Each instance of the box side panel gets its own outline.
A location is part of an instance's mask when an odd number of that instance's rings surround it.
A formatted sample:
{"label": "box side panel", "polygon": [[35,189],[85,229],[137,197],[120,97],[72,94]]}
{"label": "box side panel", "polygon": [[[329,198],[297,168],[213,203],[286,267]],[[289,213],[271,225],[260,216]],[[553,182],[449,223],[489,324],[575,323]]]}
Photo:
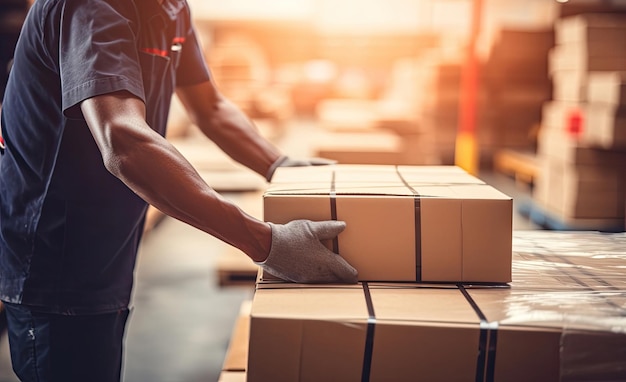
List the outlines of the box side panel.
{"label": "box side panel", "polygon": [[462,208],[463,254],[463,281],[474,282],[489,282],[506,283],[511,281],[512,263],[512,200],[464,200]]}
{"label": "box side panel", "polygon": [[456,199],[440,198],[422,198],[420,202],[421,224],[421,251],[422,281],[458,281],[462,279],[462,245],[461,216],[461,201]]}
{"label": "box side panel", "polygon": [[565,381],[626,381],[626,333],[617,331],[577,330],[569,330],[565,328],[561,339],[560,368],[561,379]]}
{"label": "box side panel", "polygon": [[339,253],[353,266],[359,271],[359,280],[380,281],[412,281],[416,280],[415,225],[415,205],[413,197],[369,196],[343,196],[336,199],[337,207],[337,219],[346,221],[347,227],[339,236]]}
{"label": "box side panel", "polygon": [[364,323],[356,323],[336,321],[312,321],[304,323],[301,373],[298,378],[293,380],[305,382],[334,381],[357,381],[361,378],[365,345],[366,327]]}
{"label": "box side panel", "polygon": [[495,366],[495,381],[521,382],[534,381],[559,381],[560,330],[544,330],[537,328],[506,328],[500,327],[497,334],[497,342]]}
{"label": "box side panel", "polygon": [[273,318],[264,318],[252,317],[250,325],[250,338],[248,346],[248,364],[247,368],[248,382],[264,382],[269,381],[286,382],[297,381],[300,373],[300,363],[302,343],[302,321]]}
{"label": "box side panel", "polygon": [[331,219],[330,206],[330,201],[328,195],[264,195],[263,201],[264,205],[264,220],[270,222],[282,224],[298,219],[307,219],[316,221],[327,220]]}
{"label": "box side panel", "polygon": [[477,326],[473,327],[461,325],[454,325],[446,326],[425,323],[420,325],[382,324],[376,326],[375,334],[371,376],[370,381],[393,381],[400,382],[427,381],[440,382],[457,381],[475,381],[478,349],[479,345],[479,331]]}

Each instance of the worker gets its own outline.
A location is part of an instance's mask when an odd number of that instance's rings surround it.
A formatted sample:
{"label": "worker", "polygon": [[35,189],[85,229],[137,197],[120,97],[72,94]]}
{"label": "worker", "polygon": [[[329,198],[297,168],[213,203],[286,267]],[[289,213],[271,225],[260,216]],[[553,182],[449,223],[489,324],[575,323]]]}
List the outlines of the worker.
{"label": "worker", "polygon": [[31,6],[18,39],[1,115],[5,151],[0,160],[0,300],[5,302],[12,367],[21,381],[118,381],[121,375],[124,331],[128,316],[135,261],[148,204],[239,249],[267,271],[288,281],[311,283],[324,282],[355,283],[358,272],[344,260],[321,243],[338,235],[345,229],[345,222],[297,220],[284,224],[265,223],[249,215],[211,189],[182,155],[164,138],[171,96],[176,92],[194,124],[232,158],[270,180],[277,167],[315,165],[312,159],[299,160],[286,156],[258,133],[251,121],[216,89],[199,46],[186,0],[38,0]]}
{"label": "worker", "polygon": [[9,71],[12,61],[14,49],[24,19],[30,5],[30,0],[2,0],[0,3],[0,103],[3,96]]}

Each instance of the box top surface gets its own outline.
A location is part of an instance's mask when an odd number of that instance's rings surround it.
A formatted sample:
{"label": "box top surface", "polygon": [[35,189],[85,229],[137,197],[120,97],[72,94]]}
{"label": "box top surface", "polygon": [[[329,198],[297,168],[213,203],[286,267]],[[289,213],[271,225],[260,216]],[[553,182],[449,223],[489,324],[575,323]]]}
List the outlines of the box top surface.
{"label": "box top surface", "polygon": [[332,193],[338,197],[355,196],[383,196],[433,198],[494,199],[510,200],[511,198],[456,166],[402,166],[380,165],[333,165],[329,166],[319,166],[284,168],[278,168],[275,176],[265,193],[264,197],[279,196],[328,195]]}

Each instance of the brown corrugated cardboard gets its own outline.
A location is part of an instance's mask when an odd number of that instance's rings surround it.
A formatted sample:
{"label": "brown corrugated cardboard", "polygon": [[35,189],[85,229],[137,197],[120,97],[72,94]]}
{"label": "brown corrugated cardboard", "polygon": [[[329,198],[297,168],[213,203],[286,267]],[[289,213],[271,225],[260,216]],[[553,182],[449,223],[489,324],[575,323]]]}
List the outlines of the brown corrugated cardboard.
{"label": "brown corrugated cardboard", "polygon": [[[555,71],[552,76],[553,80],[553,101],[561,101],[556,103],[562,107],[568,107],[571,109],[580,108],[584,110],[585,106],[580,104],[586,102],[616,109],[620,106],[624,107],[626,104],[626,72],[614,71],[600,71],[584,72],[576,70]],[[547,111],[544,106],[544,122],[555,124],[546,118],[550,115],[545,115]],[[554,102],[549,107],[555,108]]]}
{"label": "brown corrugated cardboard", "polygon": [[[435,289],[426,291],[418,289],[395,290],[370,289],[371,299],[375,313],[375,334],[370,333],[373,323],[363,289],[338,287],[315,289],[304,288],[257,290],[253,304],[248,372],[249,381],[359,381],[364,373],[370,374],[369,381],[442,380],[453,380],[456,375],[472,379],[475,374],[476,352],[479,346],[479,319],[457,290]],[[454,368],[446,367],[447,359],[444,354],[458,360]],[[375,338],[374,344],[366,342],[373,334]],[[464,321],[464,325],[452,326]]]}
{"label": "brown corrugated cardboard", "polygon": [[279,168],[264,196],[264,220],[283,224],[295,219],[328,220],[334,219],[346,221],[348,227],[338,237],[339,254],[357,269],[361,280],[396,281],[461,281],[505,283],[510,281],[510,268],[512,217],[512,199],[457,167],[451,166],[390,166],[336,165],[300,168]]}
{"label": "brown corrugated cardboard", "polygon": [[611,48],[614,54],[606,56],[600,55],[594,55],[588,51],[588,46],[572,44],[567,45],[557,45],[548,53],[548,60],[550,73],[569,70],[584,72],[593,71],[622,71],[626,70],[626,51],[622,48]]}
{"label": "brown corrugated cardboard", "polygon": [[606,219],[621,219],[624,215],[624,205],[623,197],[626,183],[626,179],[621,169],[596,166],[573,165],[545,157],[541,164],[539,178],[534,191],[534,195],[537,200],[552,211],[565,218]]}
{"label": "brown corrugated cardboard", "polygon": [[566,71],[557,71],[552,74],[553,92],[552,98],[556,101],[577,102],[585,102],[587,98],[586,86],[587,84],[587,73],[574,70],[568,70]]}
{"label": "brown corrugated cardboard", "polygon": [[542,109],[542,129],[554,129],[565,133],[571,130],[571,124],[575,122],[571,119],[579,116],[584,122],[586,109],[585,109],[583,104],[577,102],[559,101],[554,101],[544,102]]}
{"label": "brown corrugated cardboard", "polygon": [[589,102],[612,105],[619,105],[626,106],[626,72],[591,72],[588,76],[586,91],[586,97]]}
{"label": "brown corrugated cardboard", "polygon": [[573,164],[615,168],[621,168],[626,161],[626,150],[610,150],[585,146],[570,134],[562,130],[545,126],[540,130],[537,149],[539,156],[551,159],[559,160],[564,163]]}
{"label": "brown corrugated cardboard", "polygon": [[604,103],[580,103],[552,101],[543,104],[542,121],[542,130],[546,130],[548,135],[557,132],[565,139],[574,142],[577,146],[601,148],[615,150],[626,150],[626,107]]}
{"label": "brown corrugated cardboard", "polygon": [[259,280],[252,305],[248,373],[248,381],[417,381],[503,381],[624,380],[626,376],[623,361],[626,357],[626,321],[623,316],[626,280],[623,273],[625,235],[588,232],[540,232],[517,233],[513,260],[514,280],[509,288],[483,288],[464,285],[448,285],[363,283],[356,285],[308,285]]}
{"label": "brown corrugated cardboard", "polygon": [[560,45],[565,44],[577,44],[593,46],[596,51],[592,52],[598,55],[610,55],[620,51],[620,49],[614,50],[620,47],[622,52],[626,47],[624,37],[626,34],[626,17],[619,14],[583,14],[559,19],[555,23],[555,42]]}
{"label": "brown corrugated cardboard", "polygon": [[590,103],[586,105],[586,118],[583,137],[584,141],[592,145],[609,149],[616,148],[626,148],[626,107],[620,107],[616,105],[597,103]]}
{"label": "brown corrugated cardboard", "polygon": [[315,156],[331,159],[343,164],[354,164],[358,163],[367,164],[390,164],[402,162],[403,145],[400,137],[392,133],[380,130],[364,133],[330,133],[322,135],[316,138],[312,145],[312,151]]}

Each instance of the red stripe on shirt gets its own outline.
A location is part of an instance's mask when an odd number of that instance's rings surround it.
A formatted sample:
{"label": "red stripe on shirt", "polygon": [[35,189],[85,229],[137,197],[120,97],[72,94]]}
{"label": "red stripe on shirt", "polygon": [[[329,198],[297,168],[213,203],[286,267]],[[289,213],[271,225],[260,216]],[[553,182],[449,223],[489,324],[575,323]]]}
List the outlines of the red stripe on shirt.
{"label": "red stripe on shirt", "polygon": [[141,50],[146,53],[157,55],[165,57],[168,56],[168,52],[167,51],[156,48],[142,48]]}

